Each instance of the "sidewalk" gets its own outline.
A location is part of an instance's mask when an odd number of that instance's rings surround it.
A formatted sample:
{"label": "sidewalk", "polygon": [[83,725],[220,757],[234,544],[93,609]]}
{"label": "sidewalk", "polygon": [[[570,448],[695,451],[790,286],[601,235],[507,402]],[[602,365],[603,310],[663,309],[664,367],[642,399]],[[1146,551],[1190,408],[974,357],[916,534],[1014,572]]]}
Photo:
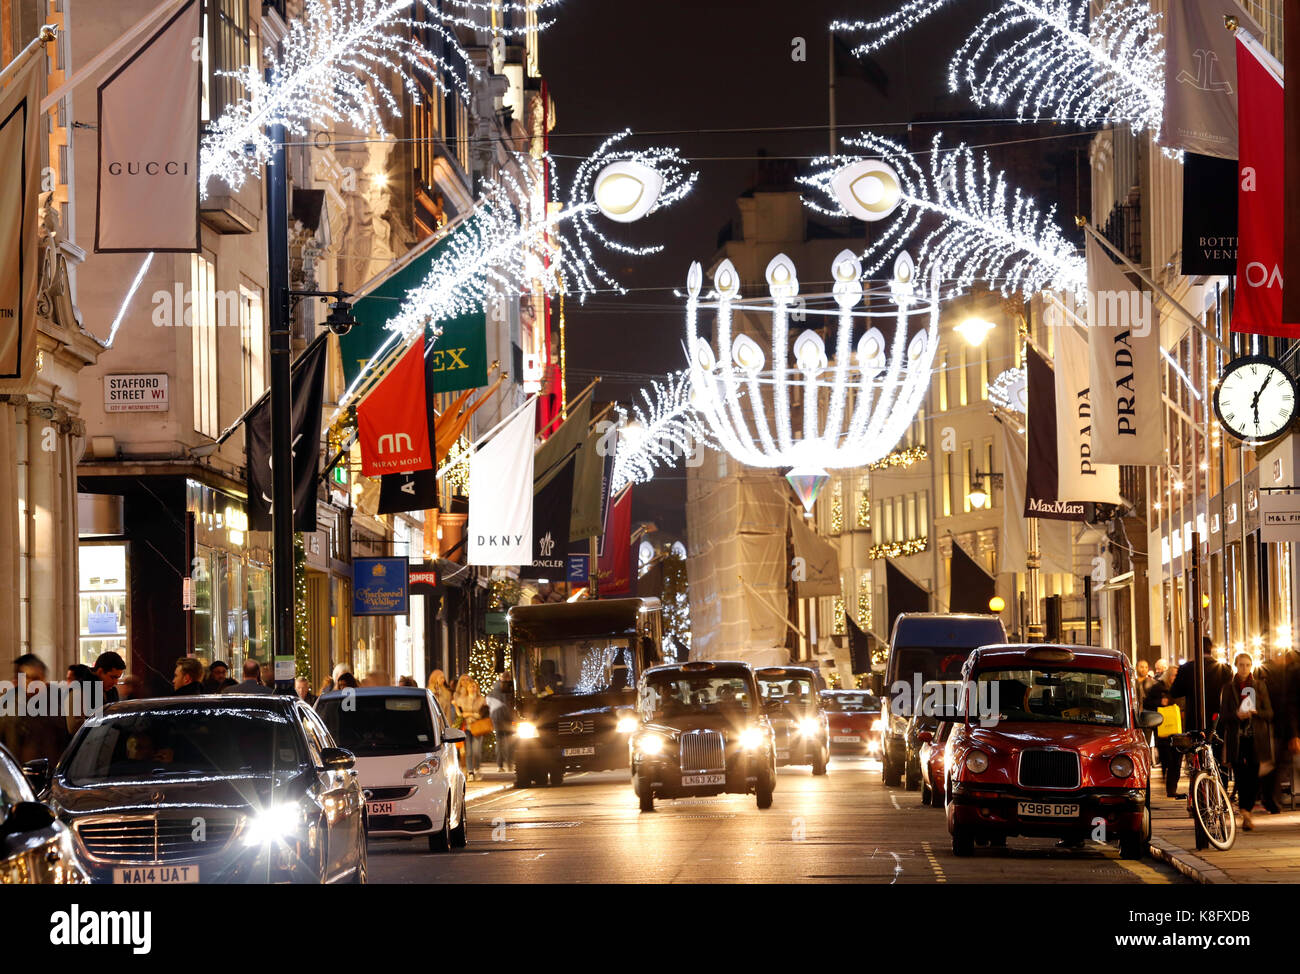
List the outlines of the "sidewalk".
{"label": "sidewalk", "polygon": [[496,772],[494,764],[490,770],[486,768],[480,773],[478,780],[467,781],[466,788],[466,801],[468,805],[506,790],[514,786],[514,772]]}
{"label": "sidewalk", "polygon": [[[1199,852],[1195,850],[1194,822],[1187,814],[1187,800],[1166,799],[1163,778],[1157,771],[1152,780],[1152,830],[1151,851],[1152,857],[1167,863],[1197,882],[1211,884],[1251,884],[1300,883],[1300,807],[1290,812],[1284,803],[1282,814],[1271,815],[1257,805],[1253,817],[1255,829],[1247,833],[1238,827],[1234,845],[1227,853],[1208,848]],[[1184,792],[1188,784],[1184,778],[1179,788]]]}

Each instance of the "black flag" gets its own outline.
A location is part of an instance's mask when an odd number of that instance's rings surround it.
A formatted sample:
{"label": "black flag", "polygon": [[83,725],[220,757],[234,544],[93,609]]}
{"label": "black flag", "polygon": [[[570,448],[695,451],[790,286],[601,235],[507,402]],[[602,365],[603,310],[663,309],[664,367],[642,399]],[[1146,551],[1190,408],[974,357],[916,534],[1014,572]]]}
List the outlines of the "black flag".
{"label": "black flag", "polygon": [[958,544],[954,541],[952,548],[949,611],[957,613],[990,613],[989,603],[995,594],[995,579]]}
{"label": "black flag", "polygon": [[534,495],[532,564],[519,566],[519,577],[527,579],[545,578],[549,580],[564,580],[567,576],[567,562],[574,478],[575,461],[571,458],[554,478]]}
{"label": "black flag", "polygon": [[1225,159],[1186,152],[1183,169],[1183,220],[1181,268],[1184,275],[1231,275],[1236,273],[1238,214],[1238,198],[1236,188],[1238,173],[1236,159]]}
{"label": "black flag", "polygon": [[[310,532],[317,528],[316,505],[323,402],[323,382],[327,357],[325,340],[316,340],[293,365],[291,372],[291,435],[293,470],[294,530]],[[264,531],[272,530],[271,505],[271,456],[270,395],[249,416],[246,422],[246,445],[249,530]]]}
{"label": "black flag", "polygon": [[871,672],[872,667],[869,636],[855,622],[846,612],[845,620],[847,625],[852,674],[863,674]]}

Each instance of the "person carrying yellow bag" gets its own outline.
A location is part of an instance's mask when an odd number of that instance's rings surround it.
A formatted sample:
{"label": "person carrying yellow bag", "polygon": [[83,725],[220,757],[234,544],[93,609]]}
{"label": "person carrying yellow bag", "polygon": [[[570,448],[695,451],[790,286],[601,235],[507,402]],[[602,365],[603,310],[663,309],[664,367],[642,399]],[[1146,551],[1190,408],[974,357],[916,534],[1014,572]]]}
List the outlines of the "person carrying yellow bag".
{"label": "person carrying yellow bag", "polygon": [[1181,775],[1182,756],[1171,744],[1171,735],[1182,732],[1182,711],[1173,701],[1170,692],[1176,670],[1171,665],[1149,691],[1143,701],[1143,709],[1160,713],[1164,719],[1156,729],[1156,751],[1164,774],[1166,795],[1170,798],[1180,798],[1178,787]]}

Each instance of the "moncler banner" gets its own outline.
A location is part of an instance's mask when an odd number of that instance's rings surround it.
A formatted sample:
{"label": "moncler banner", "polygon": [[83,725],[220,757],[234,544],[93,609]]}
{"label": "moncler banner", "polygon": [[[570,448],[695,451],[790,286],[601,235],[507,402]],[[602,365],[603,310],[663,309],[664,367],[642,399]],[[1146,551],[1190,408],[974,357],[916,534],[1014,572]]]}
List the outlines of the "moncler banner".
{"label": "moncler banner", "polygon": [[536,400],[532,399],[494,436],[472,456],[469,462],[469,505],[467,551],[467,564],[494,566],[526,565],[532,563],[534,458],[533,440],[535,428]]}
{"label": "moncler banner", "polygon": [[1058,487],[1061,496],[1084,502],[1119,504],[1118,466],[1097,462],[1094,449],[1094,426],[1096,417],[1093,406],[1094,398],[1090,384],[1088,342],[1081,329],[1067,323],[1056,329],[1056,366],[1054,375],[1056,396]]}
{"label": "moncler banner", "polygon": [[430,468],[433,464],[424,368],[424,336],[422,332],[397,363],[357,404],[358,441],[362,457],[362,473],[366,476],[411,472]]}
{"label": "moncler banner", "polygon": [[1236,16],[1243,27],[1257,31],[1254,22],[1235,0],[1177,0],[1168,4],[1165,19],[1165,64],[1164,111],[1158,142],[1167,147],[1224,158],[1237,158],[1237,61],[1232,35],[1224,27],[1224,15]]}
{"label": "moncler banner", "polygon": [[42,120],[39,107],[45,75],[45,56],[32,57],[0,96],[0,173],[5,174],[0,186],[0,390],[19,393],[36,372],[36,301],[40,264],[37,206],[40,183],[39,153],[42,146]]}
{"label": "moncler banner", "polygon": [[1107,464],[1162,465],[1164,459],[1159,337],[1151,296],[1132,284],[1119,265],[1115,264],[1091,235],[1086,240],[1089,327],[1088,332],[1089,374],[1093,413],[1092,452],[1094,461]]}
{"label": "moncler banner", "polygon": [[1028,395],[1027,424],[1028,444],[1024,515],[1028,517],[1081,521],[1085,515],[1083,502],[1060,498],[1059,490],[1057,416],[1054,372],[1051,364],[1032,345],[1026,348],[1026,360]]}
{"label": "moncler banner", "polygon": [[195,40],[203,36],[200,0],[189,0],[98,87],[98,134],[99,148],[95,251],[100,252],[196,252],[200,249],[198,217],[199,197],[198,149],[202,59],[196,57]]}
{"label": "moncler banner", "polygon": [[1181,270],[1184,275],[1233,275],[1236,270],[1237,248],[1237,161],[1188,152],[1184,155],[1183,182]]}
{"label": "moncler banner", "polygon": [[[291,383],[291,433],[294,486],[294,531],[316,531],[316,504],[322,420],[323,384],[327,359],[327,341],[318,339],[293,363]],[[246,421],[246,445],[249,530],[268,531],[272,528],[272,512],[270,396],[249,415]]]}
{"label": "moncler banner", "polygon": [[532,564],[520,565],[520,578],[562,580],[567,577],[567,557],[570,539],[571,507],[574,489],[575,459],[569,459],[549,482],[534,494],[532,549]]}
{"label": "moncler banner", "polygon": [[1286,203],[1284,148],[1284,94],[1282,85],[1262,59],[1270,57],[1254,44],[1244,42],[1239,33],[1237,38],[1239,97],[1238,237],[1235,302],[1231,322],[1232,331],[1287,337],[1300,337],[1300,322],[1284,322],[1282,311],[1283,279],[1282,273]]}

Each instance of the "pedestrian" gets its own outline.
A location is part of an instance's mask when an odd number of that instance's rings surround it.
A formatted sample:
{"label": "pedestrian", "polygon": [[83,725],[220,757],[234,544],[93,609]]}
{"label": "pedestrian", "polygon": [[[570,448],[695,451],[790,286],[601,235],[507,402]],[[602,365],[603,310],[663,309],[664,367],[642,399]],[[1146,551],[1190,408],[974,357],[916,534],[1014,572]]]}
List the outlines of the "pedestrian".
{"label": "pedestrian", "polygon": [[[32,760],[47,759],[52,767],[59,759],[71,736],[64,714],[51,713],[37,697],[48,692],[46,664],[37,656],[29,653],[18,657],[14,662],[14,682],[17,686],[5,695],[13,694],[12,703],[15,710],[19,709],[16,694],[22,692],[26,695],[20,712],[5,712],[0,718],[0,739],[20,765]],[[31,711],[40,711],[35,716]]]}
{"label": "pedestrian", "polygon": [[1224,757],[1233,768],[1239,807],[1242,813],[1242,829],[1253,830],[1252,812],[1258,793],[1260,776],[1271,771],[1273,763],[1273,708],[1264,679],[1255,679],[1251,654],[1240,652],[1235,658],[1236,674],[1221,690],[1217,731],[1224,741]]}
{"label": "pedestrian", "polygon": [[274,669],[275,665],[273,661],[267,661],[260,664],[259,669],[260,677],[262,684],[273,692],[276,690],[276,683]]}
{"label": "pedestrian", "polygon": [[481,717],[489,716],[490,712],[486,700],[481,693],[478,683],[469,674],[464,674],[458,679],[453,697],[453,705],[455,709],[457,724],[467,735],[466,758],[466,768],[471,779],[477,779],[481,760],[482,744],[482,735],[474,735],[470,729],[471,725]]}
{"label": "pedestrian", "polygon": [[1136,665],[1135,672],[1136,679],[1137,697],[1140,700],[1144,699],[1154,686],[1156,682],[1156,678],[1150,674],[1150,668],[1147,660],[1139,660]]}
{"label": "pedestrian", "polygon": [[404,675],[399,677],[397,684],[398,686],[403,687],[418,688],[418,685],[412,676]]}
{"label": "pedestrian", "polygon": [[177,660],[174,671],[173,686],[175,696],[187,696],[200,695],[204,693],[203,675],[203,667],[201,661],[193,657],[183,657]]}
{"label": "pedestrian", "polygon": [[142,699],[145,695],[142,678],[133,674],[128,674],[123,677],[118,685],[119,701]]}
{"label": "pedestrian", "polygon": [[313,706],[318,698],[311,691],[311,687],[309,679],[305,677],[297,677],[295,680],[295,694],[309,706]]}
{"label": "pedestrian", "polygon": [[353,674],[349,672],[342,672],[335,680],[335,690],[355,689],[359,689],[359,685],[357,680]]}
{"label": "pedestrian", "polygon": [[[1185,794],[1179,796],[1178,787],[1181,776],[1182,755],[1172,745],[1169,733],[1173,728],[1169,727],[1157,727],[1156,732],[1156,746],[1157,756],[1163,772],[1166,795],[1169,799],[1186,798]],[[1154,711],[1171,707],[1174,702],[1171,689],[1175,671],[1171,668],[1166,668],[1162,679],[1156,682],[1143,699],[1143,710]]]}
{"label": "pedestrian", "polygon": [[1274,709],[1273,732],[1273,744],[1274,766],[1268,773],[1261,775],[1259,795],[1260,802],[1269,814],[1277,814],[1281,812],[1282,782],[1290,779],[1293,773],[1290,769],[1292,758],[1290,743],[1295,734],[1292,722],[1292,703],[1289,697],[1288,682],[1292,665],[1288,657],[1297,656],[1295,650],[1290,650],[1260,664],[1256,675],[1266,686]]}
{"label": "pedestrian", "polygon": [[[1222,688],[1232,679],[1232,667],[1213,658],[1211,638],[1204,636],[1203,642],[1206,718],[1212,728],[1219,705]],[[1194,697],[1194,660],[1189,660],[1178,666],[1171,688],[1171,694],[1174,698],[1183,700],[1184,727],[1190,727],[1195,723],[1196,707]]]}
{"label": "pedestrian", "polygon": [[125,672],[126,664],[122,657],[117,652],[109,651],[99,655],[93,667],[93,671],[103,684],[104,700],[105,705],[117,702],[119,696],[116,688],[119,681]]}
{"label": "pedestrian", "polygon": [[[261,679],[261,666],[256,660],[246,659],[242,668],[243,681],[233,686],[227,687],[220,692],[224,694],[238,694],[271,695],[275,692],[264,685]],[[267,667],[271,667],[268,662]]]}
{"label": "pedestrian", "polygon": [[1169,665],[1168,661],[1162,657],[1156,660],[1153,669],[1154,678],[1158,681],[1162,679],[1168,669]]}
{"label": "pedestrian", "polygon": [[78,663],[69,666],[66,675],[68,690],[64,696],[65,704],[64,716],[69,736],[74,735],[87,718],[100,712],[102,695],[101,685],[90,666]]}
{"label": "pedestrian", "polygon": [[503,672],[494,688],[488,695],[488,703],[496,741],[497,766],[499,771],[513,771],[514,726],[516,718],[514,711],[514,690],[512,678],[508,672]]}
{"label": "pedestrian", "polygon": [[203,682],[203,693],[221,693],[226,687],[236,685],[236,681],[230,678],[228,664],[221,660],[217,660],[212,662],[209,668],[207,677]]}
{"label": "pedestrian", "polygon": [[439,668],[431,672],[427,684],[427,688],[434,696],[447,723],[451,725],[454,721],[454,715],[452,707],[452,692],[447,683],[444,672]]}

